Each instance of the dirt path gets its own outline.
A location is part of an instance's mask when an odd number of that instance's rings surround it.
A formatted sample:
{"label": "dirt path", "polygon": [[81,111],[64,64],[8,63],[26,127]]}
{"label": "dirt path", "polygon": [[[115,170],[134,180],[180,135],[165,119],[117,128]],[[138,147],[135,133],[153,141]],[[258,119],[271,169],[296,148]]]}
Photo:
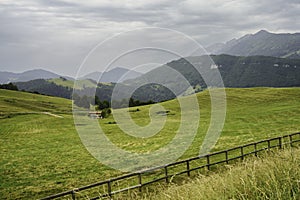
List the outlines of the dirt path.
{"label": "dirt path", "polygon": [[41,112],[44,114],[48,115],[59,118],[63,118],[63,117],[49,112]]}

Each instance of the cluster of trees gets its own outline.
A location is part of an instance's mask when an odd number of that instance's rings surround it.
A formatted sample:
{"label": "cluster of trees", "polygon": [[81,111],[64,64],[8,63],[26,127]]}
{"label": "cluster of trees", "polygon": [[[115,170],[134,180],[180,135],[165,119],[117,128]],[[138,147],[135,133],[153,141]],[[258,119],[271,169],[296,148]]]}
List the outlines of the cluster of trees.
{"label": "cluster of trees", "polygon": [[101,113],[101,117],[104,118],[108,117],[111,113],[112,112],[110,108],[106,108],[104,109],[103,109]]}
{"label": "cluster of trees", "polygon": [[97,111],[98,110],[99,110],[103,111],[101,113],[101,117],[104,118],[108,117],[110,115],[112,111],[111,110],[109,101],[106,100],[102,101],[100,100],[98,96],[95,96],[95,100],[94,102],[96,106]]}
{"label": "cluster of trees", "polygon": [[88,109],[89,109],[91,105],[96,106],[96,110],[106,110],[111,108],[111,107],[116,108],[120,108],[133,107],[146,105],[153,104],[156,103],[152,100],[146,101],[135,100],[134,98],[127,99],[123,99],[119,101],[114,100],[111,105],[108,100],[103,100],[102,102],[98,96],[92,97],[90,97],[86,95],[81,95],[81,96],[75,93],[73,95],[74,104],[78,106],[78,107],[82,107]]}
{"label": "cluster of trees", "polygon": [[98,96],[95,96],[95,105],[96,105],[98,110],[103,110],[109,108],[110,108],[110,104],[109,101],[106,100],[102,101],[100,100]]}
{"label": "cluster of trees", "polygon": [[80,107],[84,108],[89,109],[91,105],[96,106],[96,110],[101,110],[101,117],[104,118],[108,117],[111,113],[110,105],[108,101],[104,100],[105,101],[100,101],[100,100],[97,96],[93,97],[90,97],[86,95],[83,95],[81,96],[76,93],[74,93],[73,96],[74,104]]}
{"label": "cluster of trees", "polygon": [[112,103],[112,107],[115,108],[121,108],[132,107],[141,106],[145,105],[154,104],[155,102],[151,100],[147,101],[143,102],[145,101],[136,100],[132,98],[128,99],[130,100],[126,99],[123,99],[119,101],[115,101],[115,99]]}
{"label": "cluster of trees", "polygon": [[137,100],[135,100],[132,98],[130,98],[129,103],[129,107],[143,106],[144,105],[154,104],[155,102],[151,100],[145,102]]}
{"label": "cluster of trees", "polygon": [[12,83],[7,83],[9,84],[3,84],[1,85],[0,83],[0,89],[2,89],[13,90],[18,91],[18,87]]}

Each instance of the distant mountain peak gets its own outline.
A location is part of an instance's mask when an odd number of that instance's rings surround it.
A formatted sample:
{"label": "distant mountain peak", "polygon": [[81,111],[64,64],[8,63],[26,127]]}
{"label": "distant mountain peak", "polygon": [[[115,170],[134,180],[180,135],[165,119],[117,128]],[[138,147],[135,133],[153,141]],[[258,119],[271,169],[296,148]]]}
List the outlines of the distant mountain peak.
{"label": "distant mountain peak", "polygon": [[240,56],[252,56],[257,55],[277,57],[288,58],[292,58],[299,59],[300,57],[299,49],[300,39],[300,33],[282,33],[278,34],[269,32],[266,30],[261,30],[253,34],[247,34],[240,38],[231,40],[227,42],[223,46],[219,45],[212,45],[207,48],[210,53],[215,55],[226,54]]}
{"label": "distant mountain peak", "polygon": [[263,35],[268,34],[273,34],[269,32],[268,31],[263,29],[264,30],[261,30],[254,34],[255,35],[262,35],[265,34]]}

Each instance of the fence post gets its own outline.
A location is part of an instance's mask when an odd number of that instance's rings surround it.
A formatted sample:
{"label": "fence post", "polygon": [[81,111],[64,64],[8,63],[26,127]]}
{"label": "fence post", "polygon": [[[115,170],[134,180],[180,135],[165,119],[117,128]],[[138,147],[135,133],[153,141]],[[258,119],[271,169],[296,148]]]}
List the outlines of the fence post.
{"label": "fence post", "polygon": [[189,161],[188,159],[186,163],[187,165],[187,175],[190,176],[190,168]]}
{"label": "fence post", "polygon": [[243,146],[241,146],[241,160],[245,159],[244,158]]}
{"label": "fence post", "polygon": [[210,161],[209,157],[211,156],[208,155],[206,156],[207,160],[207,169],[210,170]]}
{"label": "fence post", "polygon": [[167,166],[164,167],[165,171],[165,177],[166,183],[169,183],[168,174]]}
{"label": "fence post", "polygon": [[229,164],[228,157],[228,151],[225,151],[226,164]]}
{"label": "fence post", "polygon": [[293,146],[293,142],[292,135],[289,135],[290,145],[292,148]]}
{"label": "fence post", "polygon": [[282,149],[282,137],[280,137],[279,140],[279,148]]}
{"label": "fence post", "polygon": [[139,186],[139,191],[142,192],[142,175],[140,172],[138,175],[138,179],[140,187]]}
{"label": "fence post", "polygon": [[72,200],[75,200],[76,198],[75,193],[76,195],[76,193],[75,189],[73,189],[71,194],[72,196]]}
{"label": "fence post", "polygon": [[109,179],[107,183],[108,185],[108,194],[110,199],[111,199],[111,195],[112,197],[111,192],[112,192],[111,187],[111,181]]}
{"label": "fence post", "polygon": [[266,141],[268,142],[268,150],[270,150],[270,140]]}
{"label": "fence post", "polygon": [[255,156],[257,157],[257,143],[254,143]]}

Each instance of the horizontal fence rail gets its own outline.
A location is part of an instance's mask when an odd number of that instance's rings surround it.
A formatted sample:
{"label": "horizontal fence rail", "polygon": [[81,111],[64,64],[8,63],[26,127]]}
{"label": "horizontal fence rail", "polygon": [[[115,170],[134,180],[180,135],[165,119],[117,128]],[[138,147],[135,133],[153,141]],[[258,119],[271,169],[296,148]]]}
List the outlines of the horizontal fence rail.
{"label": "horizontal fence rail", "polygon": [[[105,192],[95,197],[88,199],[92,200],[106,198],[110,198],[115,194],[135,189],[137,189],[141,192],[143,187],[163,180],[167,183],[169,183],[171,178],[183,174],[190,176],[192,171],[204,169],[210,170],[212,166],[224,163],[228,165],[230,161],[239,160],[237,159],[243,160],[246,156],[253,155],[257,156],[259,152],[270,150],[274,148],[278,148],[280,149],[286,146],[293,146],[294,143],[300,142],[300,132],[291,134],[259,141],[216,152],[179,161],[170,164],[149,169],[113,178],[71,190],[49,196],[41,199],[42,200],[48,200],[65,197],[75,200],[80,192],[93,188],[100,187],[105,187]],[[120,181],[128,180],[133,179],[135,183],[131,185],[114,190],[114,185]],[[174,167],[178,167],[178,166],[182,167],[178,171],[171,169]],[[150,175],[155,175],[153,179],[149,180]],[[144,179],[148,177],[148,181]]]}

